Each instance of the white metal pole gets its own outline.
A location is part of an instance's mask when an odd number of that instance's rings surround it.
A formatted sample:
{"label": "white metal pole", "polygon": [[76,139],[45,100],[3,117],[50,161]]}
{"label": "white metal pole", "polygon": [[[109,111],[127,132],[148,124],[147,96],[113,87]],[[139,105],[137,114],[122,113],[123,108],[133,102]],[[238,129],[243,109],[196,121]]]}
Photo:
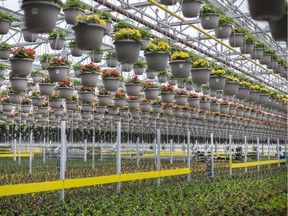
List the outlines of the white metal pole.
{"label": "white metal pole", "polygon": [[173,164],[173,148],[172,150],[173,141],[174,140],[170,139],[170,164]]}
{"label": "white metal pole", "polygon": [[95,133],[94,124],[93,126],[93,130],[92,145],[92,168],[94,171],[95,167]]}
{"label": "white metal pole", "polygon": [[211,133],[211,147],[212,145],[211,150],[211,160],[212,170],[212,174],[211,176],[213,179],[214,175],[214,146],[213,137],[213,133]]}
{"label": "white metal pole", "polygon": [[[190,146],[190,132],[188,129],[187,134],[187,152],[188,156],[187,161],[187,166],[190,170],[191,165],[191,161]],[[190,182],[191,178],[191,174],[189,171],[189,174],[187,176],[187,181]]]}
{"label": "white metal pole", "polygon": [[[161,166],[160,151],[160,146],[161,138],[160,129],[157,129],[157,171],[160,171]],[[157,184],[160,185],[160,177],[158,177],[157,180]]]}
{"label": "white metal pole", "polygon": [[86,164],[87,160],[87,139],[85,139],[84,142],[84,161]]}
{"label": "white metal pole", "polygon": [[[229,165],[232,164],[232,136],[233,135],[229,134]],[[230,172],[231,177],[232,175],[232,169],[230,166],[230,171],[229,169]]]}
{"label": "white metal pole", "polygon": [[[271,156],[270,153],[270,139],[269,137],[267,141],[268,143],[268,159],[269,161]],[[268,168],[271,168],[271,166],[272,165],[268,164]]]}
{"label": "white metal pole", "polygon": [[[248,147],[247,140],[247,136],[244,136],[244,141],[245,149],[244,162],[247,163],[247,157]],[[245,173],[246,173],[248,169],[247,168],[246,166],[245,168]]]}
{"label": "white metal pole", "polygon": [[32,160],[33,146],[32,148],[33,144],[33,133],[31,130],[30,136],[30,140],[29,138],[30,144],[30,148],[29,163],[29,174],[32,174]]}
{"label": "white metal pole", "polygon": [[[277,158],[279,161],[280,157],[279,144],[279,137],[277,140]],[[278,167],[280,167],[280,163],[278,163]]]}
{"label": "white metal pole", "polygon": [[44,137],[43,150],[43,163],[47,162],[46,161],[46,137]]}
{"label": "white metal pole", "polygon": [[137,167],[139,167],[139,163],[140,159],[139,154],[139,137],[137,137],[136,144],[136,151],[137,163]]}
{"label": "white metal pole", "polygon": [[[16,139],[13,140],[14,146],[14,153],[13,151],[14,155],[18,154],[17,153],[17,151],[16,147],[17,149],[17,144]],[[14,161],[16,161],[16,157],[15,155],[14,157]]]}
{"label": "white metal pole", "polygon": [[[121,123],[120,120],[117,124],[117,140],[116,157],[116,162],[117,174],[120,175],[121,173]],[[117,190],[120,190],[121,188],[121,183],[119,182],[117,182]]]}
{"label": "white metal pole", "polygon": [[157,142],[155,138],[153,141],[153,145],[154,157],[154,162],[156,166],[157,164],[157,155],[156,151],[157,147],[156,148],[157,143],[155,142]]}
{"label": "white metal pole", "polygon": [[21,154],[22,148],[21,141],[21,137],[20,135],[19,142],[19,151],[18,154],[19,152],[18,160],[20,166],[21,163]]}
{"label": "white metal pole", "polygon": [[[60,180],[65,180],[65,171],[66,169],[65,164],[65,160],[66,142],[66,121],[61,121],[61,150],[60,167]],[[64,190],[63,188],[60,192],[60,199],[63,200],[64,200],[65,193],[64,195]]]}
{"label": "white metal pole", "polygon": [[[260,146],[259,137],[257,137],[257,160],[259,163],[260,159]],[[260,167],[258,164],[257,169],[259,171],[260,171]]]}

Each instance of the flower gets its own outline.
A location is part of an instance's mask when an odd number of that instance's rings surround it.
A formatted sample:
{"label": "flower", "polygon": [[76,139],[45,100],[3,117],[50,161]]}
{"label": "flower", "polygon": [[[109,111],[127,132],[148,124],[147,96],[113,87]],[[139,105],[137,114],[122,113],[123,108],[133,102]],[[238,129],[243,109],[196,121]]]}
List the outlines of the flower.
{"label": "flower", "polygon": [[161,99],[157,99],[155,100],[154,100],[150,103],[153,105],[162,105],[162,100]]}
{"label": "flower", "polygon": [[148,46],[147,46],[146,50],[150,52],[159,52],[161,51],[169,53],[170,51],[170,47],[169,43],[165,42],[167,41],[159,40],[160,39],[149,42]]}
{"label": "flower", "polygon": [[199,98],[199,95],[195,93],[191,93],[187,96],[190,98]]}
{"label": "flower", "polygon": [[137,29],[127,28],[123,28],[118,31],[116,33],[115,31],[114,40],[117,41],[124,39],[129,39],[137,41],[140,41],[141,37],[141,34],[139,30]]}
{"label": "flower", "polygon": [[258,85],[254,85],[252,86],[251,84],[250,88],[253,90],[260,90],[260,86]]}
{"label": "flower", "polygon": [[269,93],[269,90],[266,88],[260,88],[260,92],[263,93]]}
{"label": "flower", "polygon": [[172,85],[168,85],[166,86],[164,85],[160,88],[161,92],[172,92],[173,94],[174,91],[174,87]]}
{"label": "flower", "polygon": [[70,99],[66,99],[66,102],[77,102],[78,100],[77,96],[76,96],[74,93]]}
{"label": "flower", "polygon": [[210,66],[209,60],[208,62],[206,59],[200,58],[199,59],[193,62],[193,67],[196,68],[209,68]]}
{"label": "flower", "polygon": [[120,91],[116,92],[114,98],[117,99],[115,98],[120,99],[126,99],[126,94],[123,92],[118,92]]}
{"label": "flower", "polygon": [[71,83],[70,79],[67,79],[63,82],[57,82],[57,85],[60,87],[73,87],[73,83]]}
{"label": "flower", "polygon": [[185,90],[178,89],[174,92],[178,95],[187,95],[187,91]]}
{"label": "flower", "polygon": [[103,26],[106,26],[106,21],[102,19],[99,18],[99,15],[95,14],[88,15],[86,14],[80,14],[75,17],[75,18],[78,23],[94,23],[99,24]]}
{"label": "flower", "polygon": [[35,59],[35,55],[36,53],[33,49],[27,48],[26,48],[23,46],[19,46],[18,48],[12,49],[12,54],[14,54],[14,58],[24,58]]}
{"label": "flower", "polygon": [[251,84],[249,82],[243,81],[238,83],[242,86],[249,87],[250,87]]}
{"label": "flower", "polygon": [[190,57],[188,53],[186,52],[174,52],[171,56],[172,60],[188,60]]}
{"label": "flower", "polygon": [[212,75],[216,75],[220,76],[225,74],[225,70],[224,69],[220,69],[214,70],[214,68],[211,72]]}
{"label": "flower", "polygon": [[101,67],[96,65],[95,64],[91,62],[91,63],[83,65],[81,68],[80,72],[82,73],[85,72],[99,72],[101,71]]}
{"label": "flower", "polygon": [[153,88],[157,88],[155,89],[159,88],[158,84],[157,86],[156,83],[150,82],[144,82],[143,85],[143,89],[145,90]]}
{"label": "flower", "polygon": [[98,95],[109,95],[109,91],[105,89],[100,89]]}
{"label": "flower", "polygon": [[135,76],[128,79],[127,82],[128,83],[140,83],[141,82],[138,76],[139,75],[135,75]]}
{"label": "flower", "polygon": [[95,91],[94,87],[90,87],[82,86],[81,85],[80,92],[94,92]]}
{"label": "flower", "polygon": [[138,96],[130,96],[126,99],[129,100],[138,100]]}
{"label": "flower", "polygon": [[49,65],[50,67],[61,66],[70,66],[71,62],[67,60],[69,59],[65,58],[59,57],[55,57],[49,61]]}
{"label": "flower", "polygon": [[239,79],[236,77],[231,76],[227,76],[226,79],[226,80],[239,83]]}
{"label": "flower", "polygon": [[102,74],[102,78],[113,77],[121,77],[121,73],[115,70],[103,70]]}
{"label": "flower", "polygon": [[49,100],[52,101],[59,100],[60,99],[60,95],[58,94],[53,94],[49,96]]}

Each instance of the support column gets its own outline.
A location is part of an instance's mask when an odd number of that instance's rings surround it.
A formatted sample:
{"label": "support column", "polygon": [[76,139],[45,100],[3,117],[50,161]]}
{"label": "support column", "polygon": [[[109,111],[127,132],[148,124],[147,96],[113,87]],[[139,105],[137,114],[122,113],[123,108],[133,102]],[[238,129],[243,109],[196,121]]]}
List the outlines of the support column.
{"label": "support column", "polygon": [[[117,124],[117,139],[116,156],[116,164],[117,174],[120,175],[121,173],[121,122],[120,120]],[[117,190],[120,190],[121,188],[121,182],[118,182],[117,185]]]}

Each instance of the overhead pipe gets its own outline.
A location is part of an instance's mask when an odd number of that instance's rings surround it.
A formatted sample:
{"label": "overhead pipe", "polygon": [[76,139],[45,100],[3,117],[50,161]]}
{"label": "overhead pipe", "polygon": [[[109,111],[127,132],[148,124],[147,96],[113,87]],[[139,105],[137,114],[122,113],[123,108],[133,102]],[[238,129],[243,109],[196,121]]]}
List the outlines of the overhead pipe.
{"label": "overhead pipe", "polygon": [[[216,55],[214,55],[196,46],[181,38],[180,38],[173,34],[167,31],[162,29],[158,26],[151,23],[131,13],[126,10],[111,3],[106,0],[93,0],[96,2],[110,9],[136,21],[144,25],[149,28],[154,30],[168,37],[185,45],[201,53],[214,59],[243,73],[271,87],[285,94],[287,94],[288,92],[286,92],[278,88],[267,82],[260,79],[255,75],[247,72],[241,68],[231,64],[230,62],[223,59],[222,59]],[[154,2],[159,5],[156,5],[156,6],[160,5],[162,8],[162,5],[161,5],[156,2]],[[147,1],[151,2],[151,0]]]}

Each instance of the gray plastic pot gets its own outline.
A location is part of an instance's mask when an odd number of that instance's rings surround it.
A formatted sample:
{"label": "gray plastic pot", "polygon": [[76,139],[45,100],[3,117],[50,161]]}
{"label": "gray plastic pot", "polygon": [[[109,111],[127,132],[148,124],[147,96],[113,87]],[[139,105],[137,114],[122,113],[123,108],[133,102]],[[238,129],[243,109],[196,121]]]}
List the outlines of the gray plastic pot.
{"label": "gray plastic pot", "polygon": [[39,83],[39,89],[41,94],[44,95],[52,95],[54,91],[54,88],[55,84],[51,83]]}
{"label": "gray plastic pot", "polygon": [[155,79],[156,77],[156,72],[152,72],[146,71],[147,80],[148,79]]}
{"label": "gray plastic pot", "polygon": [[250,94],[250,88],[241,86],[239,86],[238,91],[236,97],[240,99],[248,99]]}
{"label": "gray plastic pot", "polygon": [[167,92],[162,92],[161,95],[160,94],[163,103],[172,103],[174,99],[174,93],[172,92],[173,93]]}
{"label": "gray plastic pot", "polygon": [[207,30],[211,29],[215,29],[216,28],[218,24],[219,18],[220,15],[213,13],[206,13],[208,14],[203,14],[200,16],[202,28]]}
{"label": "gray plastic pot", "polygon": [[61,38],[49,38],[49,40],[50,46],[52,50],[60,50],[64,48],[65,43],[65,39]]}
{"label": "gray plastic pot", "polygon": [[73,27],[73,29],[75,33],[75,37],[76,43],[78,48],[82,50],[98,50],[101,46],[104,35],[106,29],[107,28],[98,24],[94,24],[90,23],[86,24],[79,24],[79,23]]}
{"label": "gray plastic pot", "polygon": [[273,37],[276,41],[283,41],[287,42],[288,37],[287,34],[287,12],[280,20],[274,21],[270,21],[269,24],[270,30]]}
{"label": "gray plastic pot", "polygon": [[165,75],[163,76],[157,76],[158,78],[158,82],[161,83],[166,83],[168,79],[169,78]]}
{"label": "gray plastic pot", "polygon": [[99,75],[98,73],[90,72],[85,72],[80,74],[81,81],[83,86],[92,87],[96,87],[97,83],[98,83],[98,79]]}
{"label": "gray plastic pot", "polygon": [[26,29],[22,29],[22,31],[23,37],[26,42],[36,42],[38,38],[39,38],[37,33],[34,33],[30,32]]}
{"label": "gray plastic pot", "polygon": [[57,19],[58,19],[58,15],[61,9],[56,3],[44,1],[34,1],[30,0],[32,1],[27,1],[22,4],[22,8],[24,11],[24,18],[26,26],[29,31],[33,33],[49,33],[53,31],[55,27]]}
{"label": "gray plastic pot", "polygon": [[11,25],[11,21],[5,19],[1,19],[0,22],[0,34],[7,34],[9,31]]}
{"label": "gray plastic pot", "polygon": [[125,40],[121,40],[114,42],[115,47],[116,55],[117,60],[121,63],[128,63],[132,64],[137,61],[138,58],[140,53],[141,43],[134,40],[126,39]]}
{"label": "gray plastic pot", "polygon": [[65,81],[68,75],[69,68],[66,66],[56,66],[52,67],[49,67],[47,68],[50,80],[53,82],[61,82]]}
{"label": "gray plastic pot", "polygon": [[207,84],[209,81],[209,79],[211,71],[210,69],[200,68],[193,68],[191,71],[191,72],[193,83],[198,84]]}
{"label": "gray plastic pot", "polygon": [[102,78],[103,84],[104,84],[104,88],[109,91],[114,92],[118,90],[120,83],[120,79],[116,77],[109,77],[107,78]]}
{"label": "gray plastic pot", "polygon": [[262,58],[260,60],[261,65],[262,64],[269,65],[271,61],[271,55],[269,54],[264,54]]}
{"label": "gray plastic pot", "polygon": [[145,71],[145,68],[143,67],[138,67],[134,66],[133,69],[135,74],[138,75],[143,75]]}
{"label": "gray plastic pot", "polygon": [[226,80],[227,79],[223,76],[214,75],[210,75],[209,82],[209,87],[213,90],[223,90],[225,86]]}
{"label": "gray plastic pot", "polygon": [[125,106],[126,104],[127,106],[127,103],[125,99],[122,99],[114,98],[114,102],[115,106],[121,108]]}
{"label": "gray plastic pot", "polygon": [[252,102],[256,102],[257,103],[259,101],[260,97],[260,92],[257,90],[251,90],[250,93],[248,100]]}
{"label": "gray plastic pot", "polygon": [[103,54],[97,51],[92,51],[91,53],[90,51],[89,57],[90,55],[90,60],[93,62],[99,63],[103,60],[102,59]]}
{"label": "gray plastic pot", "polygon": [[166,70],[166,69],[168,65],[169,58],[169,54],[165,52],[156,52],[150,53],[152,52],[147,52],[144,54],[146,59],[147,65],[149,71],[159,71]]}
{"label": "gray plastic pot", "polygon": [[14,77],[10,79],[11,85],[12,90],[17,91],[25,91],[27,88],[27,84],[28,80],[27,78],[19,77]]}
{"label": "gray plastic pot", "polygon": [[238,93],[239,85],[238,83],[234,82],[226,81],[224,89],[223,88],[224,94],[229,95],[236,95]]}
{"label": "gray plastic pot", "polygon": [[118,60],[115,58],[110,58],[106,59],[107,68],[108,67],[113,67],[111,68],[117,67],[118,63]]}
{"label": "gray plastic pot", "polygon": [[83,10],[79,8],[66,8],[64,9],[63,9],[65,20],[67,24],[74,25],[76,24],[76,19],[74,18],[78,15],[79,15],[83,14]]}
{"label": "gray plastic pot", "polygon": [[71,55],[75,57],[79,57],[83,55],[83,51],[79,49],[76,45],[70,45],[71,53]]}
{"label": "gray plastic pot", "polygon": [[200,98],[188,98],[188,103],[190,107],[196,108],[200,108]]}
{"label": "gray plastic pot", "polygon": [[244,38],[244,34],[242,33],[235,33],[229,36],[229,42],[230,46],[235,47],[241,47],[243,46]]}
{"label": "gray plastic pot", "polygon": [[21,111],[24,113],[29,113],[31,110],[32,106],[30,105],[21,105]]}
{"label": "gray plastic pot", "polygon": [[122,63],[121,66],[122,71],[126,72],[130,72],[133,68],[133,65],[129,63]]}
{"label": "gray plastic pot", "polygon": [[95,97],[94,96],[94,92],[79,92],[78,95],[79,93],[79,98],[82,102],[83,103],[89,103],[93,101]]}
{"label": "gray plastic pot", "polygon": [[68,99],[72,98],[72,97],[74,90],[73,88],[69,87],[61,87],[57,88],[59,89],[59,94],[61,98]]}
{"label": "gray plastic pot", "polygon": [[278,60],[276,59],[272,59],[271,61],[267,66],[268,69],[276,69],[278,66]]}
{"label": "gray plastic pot", "polygon": [[38,107],[43,105],[44,99],[42,98],[32,98],[32,104],[33,106],[37,106]]}
{"label": "gray plastic pot", "polygon": [[232,25],[220,25],[216,27],[215,31],[215,35],[216,37],[221,39],[224,38],[229,38],[229,37],[231,33],[233,28],[232,29]]}
{"label": "gray plastic pot", "polygon": [[210,111],[210,101],[200,101],[200,108],[206,110]]}
{"label": "gray plastic pot", "polygon": [[254,44],[248,44],[244,41],[242,46],[240,48],[241,53],[244,54],[251,54],[253,52],[254,48]]}
{"label": "gray plastic pot", "polygon": [[60,108],[62,103],[61,100],[62,99],[59,99],[55,100],[49,100],[49,106],[54,109]]}
{"label": "gray plastic pot", "polygon": [[138,96],[140,93],[141,88],[142,88],[141,84],[127,83],[126,85],[125,83],[126,92],[128,96]]}
{"label": "gray plastic pot", "polygon": [[20,104],[23,97],[23,95],[22,94],[18,94],[10,93],[8,94],[10,101],[10,103],[16,104]]}
{"label": "gray plastic pot", "polygon": [[152,88],[144,90],[145,98],[149,100],[156,100],[158,98],[160,91],[158,88]]}
{"label": "gray plastic pot", "polygon": [[11,53],[11,50],[4,49],[0,49],[0,59],[7,60],[9,57]]}
{"label": "gray plastic pot", "polygon": [[99,105],[101,105],[105,106],[111,103],[111,99],[110,95],[98,95],[98,99]]}
{"label": "gray plastic pot", "polygon": [[183,16],[186,17],[190,18],[195,17],[197,17],[199,15],[201,4],[202,4],[200,0],[183,0],[181,8]]}
{"label": "gray plastic pot", "polygon": [[188,100],[188,96],[186,95],[177,95],[177,93],[174,97],[175,103],[178,105],[186,105]]}
{"label": "gray plastic pot", "polygon": [[14,75],[18,77],[25,77],[29,75],[30,75],[32,68],[33,60],[28,58],[12,58],[9,60],[11,63],[11,67]]}
{"label": "gray plastic pot", "polygon": [[186,78],[190,76],[191,69],[192,67],[192,63],[190,61],[180,60],[174,60],[169,63],[171,67],[171,72],[175,78]]}
{"label": "gray plastic pot", "polygon": [[77,107],[78,103],[76,102],[66,102],[66,109],[69,110],[73,110],[73,111],[77,109]]}
{"label": "gray plastic pot", "polygon": [[255,48],[251,54],[250,56],[252,59],[256,59],[260,60],[263,56],[264,55],[264,51],[263,48]]}

